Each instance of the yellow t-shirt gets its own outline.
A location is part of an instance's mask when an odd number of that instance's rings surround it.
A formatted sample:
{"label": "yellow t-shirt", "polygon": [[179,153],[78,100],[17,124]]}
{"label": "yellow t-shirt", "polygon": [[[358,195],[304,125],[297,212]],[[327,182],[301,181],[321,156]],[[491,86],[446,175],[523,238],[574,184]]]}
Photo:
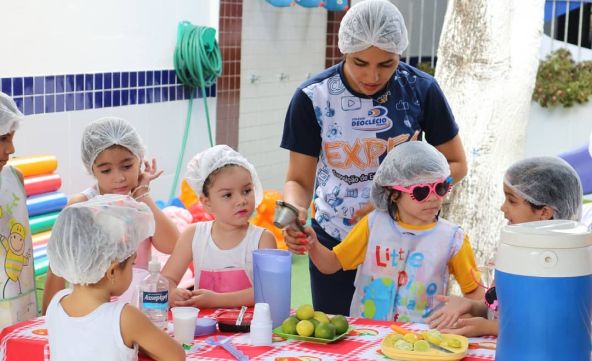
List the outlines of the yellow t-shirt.
{"label": "yellow t-shirt", "polygon": [[[354,270],[365,260],[367,247],[369,239],[369,229],[368,216],[366,216],[359,221],[342,241],[336,246],[333,249],[341,265],[344,270]],[[454,275],[461,289],[464,294],[470,293],[479,287],[477,280],[481,278],[476,263],[474,254],[466,233],[462,245],[456,254],[449,260],[448,265],[449,272]],[[428,230],[435,227],[436,223],[424,226],[417,226],[411,225],[398,221],[399,226],[411,230]]]}

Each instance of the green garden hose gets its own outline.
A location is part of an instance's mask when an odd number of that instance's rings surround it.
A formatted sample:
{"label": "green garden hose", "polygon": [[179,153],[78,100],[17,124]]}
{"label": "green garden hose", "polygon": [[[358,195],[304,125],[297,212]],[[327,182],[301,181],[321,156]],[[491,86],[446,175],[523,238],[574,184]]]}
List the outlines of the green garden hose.
{"label": "green garden hose", "polygon": [[183,161],[190,124],[194,96],[197,88],[201,89],[202,99],[203,97],[210,146],[214,145],[211,128],[205,88],[214,84],[222,72],[222,60],[221,53],[215,38],[216,30],[212,28],[201,26],[195,26],[186,20],[178,24],[177,35],[177,41],[174,56],[174,66],[178,79],[186,86],[191,87],[191,94],[188,105],[188,110],[182,142],[169,199],[173,199],[175,195],[181,167]]}

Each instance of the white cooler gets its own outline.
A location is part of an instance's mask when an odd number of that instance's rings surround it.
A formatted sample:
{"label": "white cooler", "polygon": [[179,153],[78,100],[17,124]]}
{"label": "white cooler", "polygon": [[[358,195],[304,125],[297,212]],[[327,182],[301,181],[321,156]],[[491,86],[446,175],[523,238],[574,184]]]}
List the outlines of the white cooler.
{"label": "white cooler", "polygon": [[499,319],[500,324],[496,355],[496,361],[541,361],[550,360],[589,361],[591,350],[592,273],[592,235],[585,227],[574,221],[552,220],[505,226],[502,231],[501,242],[497,255],[495,277],[500,314]]}

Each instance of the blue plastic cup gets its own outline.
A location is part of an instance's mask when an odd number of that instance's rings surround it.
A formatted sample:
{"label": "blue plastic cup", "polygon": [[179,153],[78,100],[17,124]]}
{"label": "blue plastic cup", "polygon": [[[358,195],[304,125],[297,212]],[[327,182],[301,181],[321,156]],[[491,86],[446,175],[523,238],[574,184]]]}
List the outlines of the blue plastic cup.
{"label": "blue plastic cup", "polygon": [[291,291],[291,253],[287,251],[274,249],[258,249],[253,252],[253,270],[255,303],[266,303],[270,306],[273,328],[277,327],[290,315]]}

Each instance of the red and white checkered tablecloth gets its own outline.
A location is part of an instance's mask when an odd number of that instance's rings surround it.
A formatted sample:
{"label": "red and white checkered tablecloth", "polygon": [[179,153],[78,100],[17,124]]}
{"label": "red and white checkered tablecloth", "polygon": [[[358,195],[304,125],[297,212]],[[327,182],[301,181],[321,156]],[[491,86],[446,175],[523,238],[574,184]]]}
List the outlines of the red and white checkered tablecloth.
{"label": "red and white checkered tablecloth", "polygon": [[[346,338],[332,344],[319,344],[275,338],[272,346],[262,346],[256,347],[249,345],[249,333],[223,334],[232,337],[232,343],[252,360],[277,361],[318,361],[357,360],[361,361],[372,360],[388,360],[379,352],[382,339],[392,331],[389,326],[391,322],[374,321],[365,319],[349,319],[353,329]],[[49,361],[49,353],[47,332],[45,328],[44,317],[24,322],[4,329],[0,336],[0,349],[1,361]],[[195,338],[191,351],[187,351],[187,360],[196,360],[217,361],[234,359],[223,347],[209,345],[205,342],[206,336]],[[489,337],[482,338],[470,338],[469,349],[464,361],[474,361],[495,360],[495,338]],[[427,325],[404,323],[397,323],[403,327],[415,331],[427,329]],[[140,360],[148,361],[149,359],[140,356]]]}

